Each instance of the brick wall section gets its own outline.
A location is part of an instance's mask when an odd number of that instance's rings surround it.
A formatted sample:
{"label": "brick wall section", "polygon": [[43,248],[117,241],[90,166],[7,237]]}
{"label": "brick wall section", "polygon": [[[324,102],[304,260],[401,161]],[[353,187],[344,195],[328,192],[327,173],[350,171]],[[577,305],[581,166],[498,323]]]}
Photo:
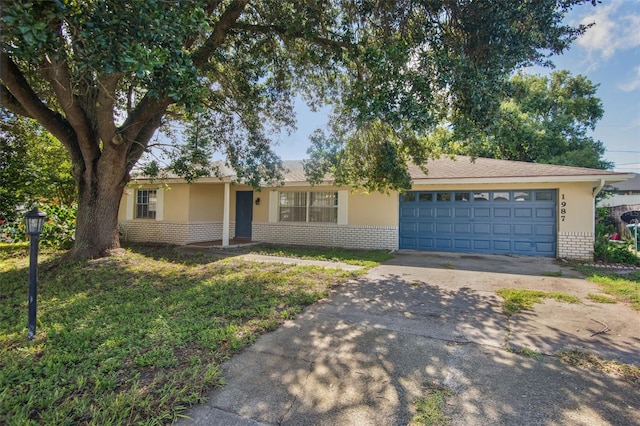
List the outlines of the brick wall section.
{"label": "brick wall section", "polygon": [[[121,238],[125,241],[140,242],[155,242],[182,245],[198,242],[217,240],[222,239],[222,222],[179,223],[164,221],[137,221],[123,221],[119,223],[119,229],[121,234]],[[230,224],[230,237],[232,238],[235,232],[235,225],[232,221]]]}
{"label": "brick wall section", "polygon": [[258,223],[254,222],[252,228],[252,240],[281,244],[309,245],[335,247],[394,250],[398,248],[398,227],[390,226],[357,226],[326,224],[276,223]]}
{"label": "brick wall section", "polygon": [[595,237],[593,233],[587,232],[560,232],[558,235],[558,257],[563,258],[579,260],[593,260],[594,241]]}

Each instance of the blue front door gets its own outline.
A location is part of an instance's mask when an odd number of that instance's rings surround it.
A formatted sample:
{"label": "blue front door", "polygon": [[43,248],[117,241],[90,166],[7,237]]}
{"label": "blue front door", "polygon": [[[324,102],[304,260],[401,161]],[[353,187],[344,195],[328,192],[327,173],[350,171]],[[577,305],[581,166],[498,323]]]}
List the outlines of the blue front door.
{"label": "blue front door", "polygon": [[242,238],[251,238],[252,230],[252,217],[253,195],[253,191],[236,191],[236,204],[235,227],[235,236]]}

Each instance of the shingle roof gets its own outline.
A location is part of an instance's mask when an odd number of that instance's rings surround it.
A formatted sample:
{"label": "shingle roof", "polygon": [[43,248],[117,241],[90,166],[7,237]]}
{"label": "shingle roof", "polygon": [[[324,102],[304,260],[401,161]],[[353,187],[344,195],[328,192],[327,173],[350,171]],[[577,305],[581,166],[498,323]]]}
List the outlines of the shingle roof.
{"label": "shingle roof", "polygon": [[[432,180],[484,180],[489,179],[494,180],[498,179],[523,180],[537,178],[541,179],[548,178],[552,179],[561,178],[581,180],[585,178],[604,178],[609,181],[620,181],[628,178],[628,174],[619,173],[596,169],[522,162],[504,160],[481,158],[472,159],[466,156],[457,156],[453,158],[445,157],[429,160],[426,166],[429,173],[425,174],[417,165],[409,165],[409,174],[413,180],[427,181]],[[287,171],[285,175],[285,182],[289,183],[306,181],[301,161],[284,161],[283,165]]]}
{"label": "shingle roof", "polygon": [[544,177],[600,176],[609,177],[623,174],[603,170],[565,166],[483,158],[472,159],[466,156],[457,156],[453,159],[445,157],[429,161],[426,165],[428,171],[427,175],[418,167],[412,164],[409,168],[412,179],[458,179],[481,178],[511,178]]}
{"label": "shingle roof", "polygon": [[626,181],[620,182],[613,185],[614,189],[618,191],[623,192],[631,191],[640,192],[640,174],[634,173],[634,177]]}
{"label": "shingle roof", "polygon": [[[457,156],[453,158],[447,157],[429,160],[426,166],[429,172],[425,174],[418,166],[412,165],[408,166],[411,178],[415,181],[421,181],[426,183],[430,181],[474,181],[502,180],[506,181],[549,180],[561,179],[566,180],[590,180],[605,179],[608,183],[619,182],[628,179],[633,175],[602,170],[576,167],[520,162],[514,161],[480,158],[473,160],[469,157],[463,156]],[[282,162],[285,170],[284,177],[284,183],[307,183],[303,167],[303,162],[299,160],[287,160]],[[220,176],[225,180],[235,178],[235,172],[229,167],[225,166],[223,162],[214,162],[220,169]],[[200,182],[219,182],[220,178],[212,177],[199,179]],[[177,176],[173,175],[166,177],[174,179],[181,179]],[[332,182],[328,175],[324,182]],[[616,183],[616,187],[622,186]]]}

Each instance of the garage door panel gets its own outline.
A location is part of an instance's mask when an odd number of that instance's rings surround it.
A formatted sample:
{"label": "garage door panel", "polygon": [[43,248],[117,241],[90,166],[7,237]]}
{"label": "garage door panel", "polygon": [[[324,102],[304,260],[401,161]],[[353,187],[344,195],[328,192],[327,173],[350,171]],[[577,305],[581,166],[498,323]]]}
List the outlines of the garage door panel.
{"label": "garage door panel", "polygon": [[454,247],[455,249],[467,251],[467,250],[471,249],[472,242],[468,239],[455,239],[454,242]]}
{"label": "garage door panel", "polygon": [[481,207],[483,208],[473,208],[473,215],[474,217],[485,218],[489,218],[491,215],[491,209],[486,207]]}
{"label": "garage door panel", "polygon": [[433,249],[434,247],[434,239],[432,238],[418,238],[418,247],[421,249]]}
{"label": "garage door panel", "polygon": [[551,218],[555,217],[555,208],[536,208],[536,217],[539,218]]}
{"label": "garage door panel", "polygon": [[469,223],[454,223],[453,229],[456,234],[462,234],[467,235],[471,234],[471,224]]}
{"label": "garage door panel", "polygon": [[557,209],[556,191],[544,190],[511,191],[507,190],[490,191],[470,191],[449,192],[443,191],[424,191],[407,193],[407,197],[400,200],[400,248],[449,251],[555,256],[557,233],[556,213]]}
{"label": "garage door panel", "polygon": [[453,223],[449,222],[439,222],[435,224],[435,232],[438,233],[452,233],[453,231]]}
{"label": "garage door panel", "polygon": [[450,239],[437,238],[433,241],[435,241],[435,248],[440,249],[452,249],[453,247],[452,240]]}
{"label": "garage door panel", "polygon": [[555,227],[552,225],[539,225],[539,224],[534,226],[535,231],[535,235],[540,236],[544,236],[555,237]]}
{"label": "garage door panel", "polygon": [[528,218],[532,217],[533,213],[532,212],[532,208],[515,208],[514,211],[514,217],[519,218]]}
{"label": "garage door panel", "polygon": [[435,216],[435,210],[432,208],[419,208],[418,211],[418,216],[421,218],[430,218]]}
{"label": "garage door panel", "polygon": [[432,222],[421,222],[419,223],[418,224],[418,231],[420,235],[425,234],[433,234],[435,231],[435,224]]}
{"label": "garage door panel", "polygon": [[511,216],[511,209],[502,207],[503,208],[494,208],[493,211],[493,217],[500,218],[506,218]]}
{"label": "garage door panel", "polygon": [[509,224],[494,224],[493,227],[493,234],[496,235],[510,235],[511,233],[511,225]]}
{"label": "garage door panel", "polygon": [[510,252],[511,250],[511,242],[506,240],[496,240],[494,241],[493,242],[493,247],[495,251],[504,252]]}
{"label": "garage door panel", "polygon": [[523,235],[533,235],[533,228],[532,224],[515,224],[513,227],[513,234],[516,235],[522,236]]}
{"label": "garage door panel", "polygon": [[477,239],[473,241],[473,249],[479,251],[489,251],[491,248],[491,241],[489,240],[479,240]]}
{"label": "garage door panel", "polygon": [[514,251],[519,252],[530,252],[532,247],[532,242],[528,241],[514,241],[513,243],[513,247]]}
{"label": "garage door panel", "polygon": [[489,223],[473,223],[473,233],[476,234],[490,234],[491,232],[491,224]]}
{"label": "garage door panel", "polygon": [[448,218],[452,217],[452,209],[447,207],[448,208],[444,208],[438,207],[436,210],[436,217],[441,218]]}
{"label": "garage door panel", "polygon": [[401,234],[405,234],[408,233],[412,234],[418,232],[418,226],[417,222],[401,222],[399,227]]}
{"label": "garage door panel", "polygon": [[455,208],[454,210],[454,214],[456,218],[467,218],[471,217],[471,209],[469,208]]}
{"label": "garage door panel", "polygon": [[400,210],[400,217],[402,218],[413,217],[417,217],[417,209],[413,207],[402,207]]}

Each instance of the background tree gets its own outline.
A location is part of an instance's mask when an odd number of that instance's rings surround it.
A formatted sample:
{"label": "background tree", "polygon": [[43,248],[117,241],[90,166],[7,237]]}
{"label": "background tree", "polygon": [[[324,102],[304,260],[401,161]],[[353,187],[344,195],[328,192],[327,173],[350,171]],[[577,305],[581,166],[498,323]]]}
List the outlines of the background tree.
{"label": "background tree", "polygon": [[45,198],[61,204],[70,205],[76,200],[75,183],[71,174],[71,165],[64,147],[35,121],[0,112],[0,219],[7,221],[16,218],[16,208],[20,206],[27,207],[38,199]]}
{"label": "background tree", "polygon": [[[383,144],[385,149],[370,152],[393,152],[398,164],[410,156],[419,163],[429,155],[413,136],[433,128],[446,113],[455,127],[464,128],[482,124],[496,107],[504,77],[518,66],[545,61],[544,52],[559,53],[587,27],[572,28],[561,23],[568,9],[587,0],[528,0],[519,2],[451,0],[389,2],[385,1],[321,0],[290,1],[206,0],[65,0],[47,1],[17,0],[3,5],[0,62],[0,102],[10,112],[38,120],[69,152],[79,193],[76,241],[71,257],[98,257],[119,246],[117,224],[119,202],[131,172],[166,118],[209,111],[210,119],[206,124],[215,130],[215,141],[240,176],[277,178],[279,162],[269,148],[268,128],[293,128],[292,107],[295,94],[300,93],[312,106],[326,102],[334,103],[344,126],[334,140],[351,140],[348,128],[366,140],[372,129],[384,128],[391,140],[374,139],[373,146]],[[370,168],[367,164],[360,173],[351,173],[351,178],[379,179],[388,166]],[[396,178],[379,186],[397,186]],[[405,183],[406,171],[395,176]]]}
{"label": "background tree", "polygon": [[568,71],[555,71],[548,77],[518,73],[510,79],[494,123],[474,139],[468,139],[465,144],[455,140],[450,133],[443,131],[430,135],[434,142],[438,140],[447,152],[502,159],[593,168],[604,169],[612,168],[613,164],[602,159],[605,152],[604,144],[589,135],[603,115],[602,101],[596,96],[597,86],[583,76],[571,76]]}

